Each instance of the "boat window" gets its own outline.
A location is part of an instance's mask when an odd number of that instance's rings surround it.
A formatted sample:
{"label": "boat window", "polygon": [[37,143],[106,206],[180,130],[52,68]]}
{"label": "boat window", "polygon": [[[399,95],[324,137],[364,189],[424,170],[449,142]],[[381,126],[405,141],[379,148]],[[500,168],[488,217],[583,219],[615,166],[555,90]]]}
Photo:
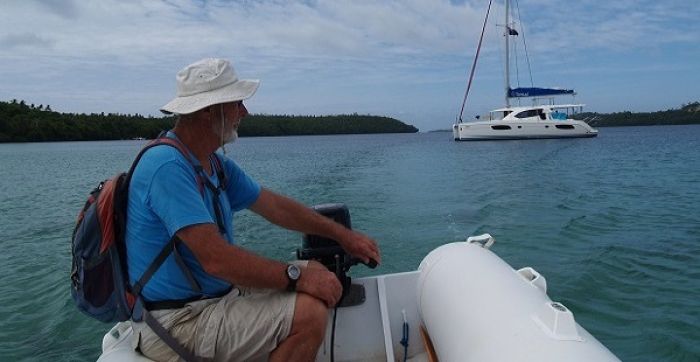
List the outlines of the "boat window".
{"label": "boat window", "polygon": [[567,116],[565,113],[554,111],[551,115],[552,119],[559,120],[566,120]]}
{"label": "boat window", "polygon": [[541,120],[546,120],[546,115],[543,111],[542,109],[537,109],[537,113],[539,116]]}
{"label": "boat window", "polygon": [[510,130],[511,128],[510,126],[506,125],[494,125],[490,127],[494,130]]}
{"label": "boat window", "polygon": [[530,110],[523,111],[515,115],[516,118],[527,118],[534,117],[538,116],[538,110],[534,109]]}
{"label": "boat window", "polygon": [[556,128],[561,129],[574,129],[574,126],[572,125],[556,125]]}

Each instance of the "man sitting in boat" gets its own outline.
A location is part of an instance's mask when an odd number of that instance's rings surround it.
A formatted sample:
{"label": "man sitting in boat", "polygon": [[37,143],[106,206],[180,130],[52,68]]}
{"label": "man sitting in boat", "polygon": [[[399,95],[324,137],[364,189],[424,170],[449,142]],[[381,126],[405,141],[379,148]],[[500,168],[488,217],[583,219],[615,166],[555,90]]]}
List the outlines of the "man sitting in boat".
{"label": "man sitting in boat", "polygon": [[[275,224],[292,230],[333,238],[350,254],[366,262],[380,260],[379,249],[373,239],[340,225],[293,200],[261,187],[232,160],[214,151],[235,140],[241,120],[248,112],[242,101],[252,96],[258,88],[258,80],[239,80],[229,62],[221,59],[204,59],[186,67],[177,74],[177,96],[163,107],[161,111],[177,115],[176,125],[165,135],[181,142],[190,153],[189,161],[174,147],[155,147],[145,153],[135,170],[129,191],[126,243],[129,275],[132,285],[146,271],[162,248],[176,235],[185,243],[177,248],[186,268],[182,268],[172,253],[144,287],[142,294],[148,310],[180,344],[199,358],[227,361],[241,360],[312,361],[324,337],[329,308],[338,303],[342,288],[335,275],[318,263],[289,264],[264,258],[235,245],[232,217],[234,212],[247,208]],[[134,343],[146,357],[156,360],[177,360],[178,356],[149,326],[134,322]],[[206,185],[198,185],[198,172]],[[187,269],[193,278],[188,279]]]}

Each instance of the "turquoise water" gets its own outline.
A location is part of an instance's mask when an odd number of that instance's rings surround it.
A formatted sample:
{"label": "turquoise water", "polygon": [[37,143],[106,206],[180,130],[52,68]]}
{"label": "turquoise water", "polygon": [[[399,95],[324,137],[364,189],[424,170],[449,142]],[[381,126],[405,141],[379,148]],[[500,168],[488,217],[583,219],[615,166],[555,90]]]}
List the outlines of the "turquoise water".
{"label": "turquoise water", "polygon": [[[229,154],[264,185],[308,203],[345,202],[351,210],[353,226],[375,237],[382,247],[384,264],[375,271],[357,269],[355,276],[413,270],[425,254],[440,244],[461,240],[470,235],[489,232],[499,240],[492,249],[515,267],[532,266],[547,278],[550,297],[570,307],[579,322],[624,361],[700,361],[700,149],[700,126],[603,128],[597,139],[453,143],[450,133],[391,135],[246,138],[229,147]],[[80,315],[69,296],[70,236],[77,213],[88,191],[100,180],[127,168],[144,141],[0,144],[0,343],[0,361],[94,361],[99,354],[102,336],[110,327]],[[238,214],[236,238],[245,246],[272,258],[289,259],[300,242],[300,236],[266,224],[259,217],[246,212]]]}

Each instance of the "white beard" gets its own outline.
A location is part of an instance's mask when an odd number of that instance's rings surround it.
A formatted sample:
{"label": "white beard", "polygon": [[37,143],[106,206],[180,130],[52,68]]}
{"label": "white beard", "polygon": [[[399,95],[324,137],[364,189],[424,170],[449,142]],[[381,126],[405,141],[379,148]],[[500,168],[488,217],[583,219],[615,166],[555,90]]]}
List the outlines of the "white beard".
{"label": "white beard", "polygon": [[229,134],[225,136],[223,140],[223,144],[227,144],[235,142],[238,138],[238,134],[236,129],[232,129],[229,133]]}
{"label": "white beard", "polygon": [[222,132],[225,132],[223,128],[224,128],[224,124],[225,120],[223,119],[221,123],[215,122],[211,125],[215,135],[222,141],[221,147],[222,146],[229,143],[235,142],[238,138],[237,128],[233,128],[226,133],[222,135]]}

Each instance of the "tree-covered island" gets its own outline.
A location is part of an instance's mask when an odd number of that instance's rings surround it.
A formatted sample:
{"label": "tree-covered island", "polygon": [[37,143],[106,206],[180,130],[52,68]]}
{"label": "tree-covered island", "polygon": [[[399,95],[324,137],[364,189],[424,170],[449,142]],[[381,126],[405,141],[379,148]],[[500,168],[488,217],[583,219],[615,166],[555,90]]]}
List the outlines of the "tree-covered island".
{"label": "tree-covered island", "polygon": [[[161,117],[143,116],[139,114],[114,114],[96,113],[88,114],[62,113],[53,111],[50,106],[27,104],[23,101],[13,100],[9,102],[0,101],[0,142],[84,141],[91,140],[117,140],[139,138],[154,138],[163,130],[170,129],[174,125],[175,117]],[[418,129],[393,118],[377,116],[352,114],[348,115],[313,116],[269,115],[249,115],[241,124],[239,131],[240,137],[255,136],[320,135],[345,134],[398,133],[416,133]]]}
{"label": "tree-covered island", "polygon": [[575,115],[574,119],[585,120],[591,125],[596,127],[617,126],[634,126],[667,125],[700,124],[700,102],[695,102],[685,104],[677,109],[669,109],[664,111],[650,112],[638,112],[634,113],[628,111],[603,114],[605,113],[586,112]]}

